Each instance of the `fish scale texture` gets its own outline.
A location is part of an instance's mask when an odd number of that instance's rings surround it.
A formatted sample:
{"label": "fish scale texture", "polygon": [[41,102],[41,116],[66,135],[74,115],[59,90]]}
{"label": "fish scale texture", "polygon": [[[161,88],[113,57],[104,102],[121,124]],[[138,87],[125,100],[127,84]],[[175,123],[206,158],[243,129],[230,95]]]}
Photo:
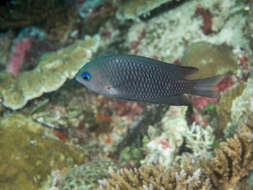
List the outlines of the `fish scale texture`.
{"label": "fish scale texture", "polygon": [[103,73],[109,73],[108,77],[113,87],[116,87],[119,92],[126,98],[135,97],[139,99],[147,100],[157,98],[162,98],[170,96],[176,96],[182,94],[186,92],[185,85],[186,81],[183,80],[173,79],[174,75],[173,71],[169,67],[170,65],[162,62],[146,58],[127,55],[120,55],[115,56],[114,55],[110,56],[107,56],[103,62],[107,64],[101,64]]}

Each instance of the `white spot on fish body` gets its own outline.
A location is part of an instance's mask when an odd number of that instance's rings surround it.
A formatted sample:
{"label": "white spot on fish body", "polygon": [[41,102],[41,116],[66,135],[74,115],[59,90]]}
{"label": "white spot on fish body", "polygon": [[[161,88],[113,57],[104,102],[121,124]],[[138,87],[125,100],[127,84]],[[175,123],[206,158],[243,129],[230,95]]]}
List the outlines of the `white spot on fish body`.
{"label": "white spot on fish body", "polygon": [[104,87],[106,92],[111,95],[117,95],[118,94],[118,90],[115,90],[117,89],[110,85],[105,85]]}

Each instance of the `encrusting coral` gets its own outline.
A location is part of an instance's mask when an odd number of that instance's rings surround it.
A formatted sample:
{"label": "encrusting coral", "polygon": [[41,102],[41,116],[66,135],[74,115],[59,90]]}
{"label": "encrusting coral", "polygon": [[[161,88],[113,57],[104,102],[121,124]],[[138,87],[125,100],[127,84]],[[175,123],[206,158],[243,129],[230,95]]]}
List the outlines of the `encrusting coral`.
{"label": "encrusting coral", "polygon": [[99,43],[99,36],[92,37],[86,36],[84,40],[78,40],[73,44],[65,48],[59,50],[55,52],[49,53],[42,56],[39,63],[37,67],[31,71],[24,72],[20,74],[16,77],[12,77],[10,73],[0,73],[0,98],[3,98],[2,104],[6,107],[10,108],[14,110],[21,108],[30,100],[40,96],[44,93],[53,91],[57,89],[68,79],[72,79],[80,68],[91,59],[93,53],[97,50]]}
{"label": "encrusting coral", "polygon": [[0,189],[5,190],[18,189],[22,190],[26,189],[33,190],[37,190],[44,185],[47,180],[51,180],[50,174],[54,171],[70,168],[77,164],[80,164],[86,160],[84,153],[79,147],[76,147],[72,144],[65,144],[49,136],[49,131],[46,132],[45,128],[41,125],[33,120],[31,116],[20,114],[11,114],[4,117],[0,117],[0,147],[1,151],[0,164]]}
{"label": "encrusting coral", "polygon": [[152,190],[162,189],[167,190],[217,190],[240,189],[240,182],[243,178],[247,177],[249,173],[253,168],[253,115],[252,113],[246,124],[243,124],[239,126],[236,133],[233,138],[228,138],[225,142],[221,143],[219,148],[215,152],[215,156],[208,159],[201,157],[199,161],[193,160],[189,158],[187,160],[182,167],[176,164],[173,168],[166,170],[163,166],[145,165],[138,169],[123,169],[116,171],[111,169],[111,178],[107,179],[105,184],[101,185],[100,190],[104,189],[111,190],[129,190],[134,189],[139,190],[143,189]]}
{"label": "encrusting coral", "polygon": [[109,172],[108,167],[118,168],[113,164],[115,163],[108,159],[94,159],[93,161],[87,162],[86,163],[79,166],[76,166],[70,169],[61,180],[60,180],[58,185],[60,190],[67,190],[69,189],[74,190],[87,189],[93,189],[99,179],[102,179],[109,175]]}
{"label": "encrusting coral", "polygon": [[229,72],[236,72],[238,68],[237,62],[235,56],[232,51],[228,46],[224,45],[217,45],[203,41],[201,42],[192,43],[184,52],[184,56],[182,58],[182,65],[186,66],[190,66],[197,67],[199,70],[195,73],[188,77],[188,79],[194,79],[199,78],[210,77],[215,75],[219,75],[225,74]]}

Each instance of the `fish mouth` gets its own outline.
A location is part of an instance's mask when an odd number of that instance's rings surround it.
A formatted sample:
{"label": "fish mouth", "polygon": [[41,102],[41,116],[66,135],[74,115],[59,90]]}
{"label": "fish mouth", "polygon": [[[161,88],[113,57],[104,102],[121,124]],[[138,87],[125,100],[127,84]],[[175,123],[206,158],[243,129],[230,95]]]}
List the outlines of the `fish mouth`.
{"label": "fish mouth", "polygon": [[79,77],[77,76],[76,75],[75,80],[80,83],[81,83],[81,81]]}

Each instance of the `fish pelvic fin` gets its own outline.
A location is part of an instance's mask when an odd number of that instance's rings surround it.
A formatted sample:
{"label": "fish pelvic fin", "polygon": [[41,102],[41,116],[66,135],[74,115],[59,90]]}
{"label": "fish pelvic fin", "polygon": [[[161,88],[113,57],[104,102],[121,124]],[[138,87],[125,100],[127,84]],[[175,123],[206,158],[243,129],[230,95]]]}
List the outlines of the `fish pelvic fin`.
{"label": "fish pelvic fin", "polygon": [[193,87],[191,89],[190,93],[194,95],[203,96],[213,98],[219,98],[219,94],[217,90],[216,89],[216,85],[222,80],[224,76],[222,75],[218,75],[213,77],[201,79],[195,80],[191,80]]}

